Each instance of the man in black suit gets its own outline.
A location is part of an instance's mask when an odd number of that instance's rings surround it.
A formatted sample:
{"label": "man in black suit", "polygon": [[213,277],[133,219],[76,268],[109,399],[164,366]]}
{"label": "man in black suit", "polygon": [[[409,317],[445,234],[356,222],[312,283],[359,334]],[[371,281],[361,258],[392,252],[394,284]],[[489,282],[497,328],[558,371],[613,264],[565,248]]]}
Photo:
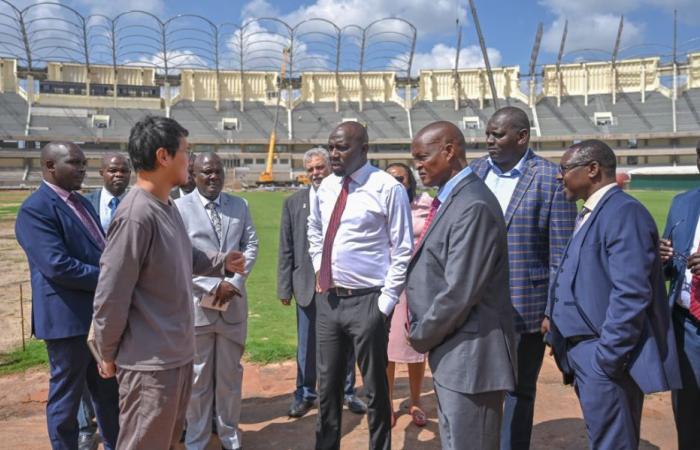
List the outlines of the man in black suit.
{"label": "man in black suit", "polygon": [[[85,198],[89,200],[99,217],[101,226],[106,234],[113,216],[119,203],[124,196],[130,181],[131,169],[128,157],[118,153],[108,153],[103,156],[99,172],[103,180],[103,187],[86,194]],[[87,386],[85,386],[78,411],[79,436],[78,445],[79,450],[97,450],[99,439],[96,433],[97,427],[91,398]]]}
{"label": "man in black suit", "polygon": [[129,185],[131,177],[131,168],[129,160],[126,155],[118,153],[109,153],[103,156],[101,167],[99,172],[103,180],[103,188],[94,190],[85,196],[91,203],[100,218],[100,222],[103,229],[107,234],[109,225],[119,203],[124,196]]}
{"label": "man in black suit", "polygon": [[[315,275],[308,249],[307,224],[310,202],[322,180],[330,174],[329,154],[324,148],[313,148],[304,154],[304,164],[311,183],[311,187],[302,189],[286,199],[284,203],[280,232],[280,239],[278,265],[278,295],[283,305],[289,306],[293,295],[296,301],[298,343],[297,352],[297,376],[294,400],[288,412],[289,417],[302,417],[312,408],[317,398],[316,385],[316,334]],[[366,411],[366,406],[355,394],[355,353],[351,347],[348,353],[347,373],[345,381],[345,403],[352,412],[363,415]]]}

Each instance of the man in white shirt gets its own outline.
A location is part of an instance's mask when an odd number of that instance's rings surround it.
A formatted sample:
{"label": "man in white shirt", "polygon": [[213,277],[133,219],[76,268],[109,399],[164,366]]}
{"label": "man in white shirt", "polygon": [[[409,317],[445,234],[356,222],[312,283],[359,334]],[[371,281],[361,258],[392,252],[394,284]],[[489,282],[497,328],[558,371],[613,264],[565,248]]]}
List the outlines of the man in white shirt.
{"label": "man in white shirt", "polygon": [[348,348],[354,347],[368,399],[368,417],[370,436],[370,448],[390,450],[391,446],[391,412],[386,373],[389,318],[404,286],[407,266],[411,257],[413,241],[409,200],[405,188],[388,174],[370,165],[367,159],[369,145],[366,128],[357,122],[344,122],[331,133],[328,146],[333,174],[324,179],[311,206],[308,222],[309,249],[316,275],[317,305],[317,331],[319,390],[319,412],[316,440],[316,449],[338,449],[340,445],[342,395]]}
{"label": "man in white shirt", "polygon": [[104,155],[99,173],[103,180],[103,187],[93,191],[86,195],[98,214],[102,228],[107,233],[110,224],[119,203],[123,198],[129,185],[131,176],[131,168],[129,160],[127,156],[119,153],[112,153]]}

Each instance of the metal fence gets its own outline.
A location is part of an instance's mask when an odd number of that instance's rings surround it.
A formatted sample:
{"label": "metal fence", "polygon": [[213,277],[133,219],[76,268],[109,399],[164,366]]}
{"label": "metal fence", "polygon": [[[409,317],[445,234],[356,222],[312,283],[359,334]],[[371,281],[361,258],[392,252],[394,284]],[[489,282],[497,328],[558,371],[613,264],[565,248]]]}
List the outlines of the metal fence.
{"label": "metal fence", "polygon": [[183,14],[164,19],[146,11],[130,10],[112,17],[97,14],[85,16],[69,6],[51,2],[34,3],[21,9],[10,1],[0,0],[0,56],[14,58],[30,72],[44,67],[49,62],[72,62],[87,65],[110,65],[114,67],[129,65],[153,67],[166,76],[175,74],[183,69],[198,69],[252,71],[278,71],[286,58],[288,77],[297,77],[304,71],[346,71],[365,72],[377,70],[391,70],[405,76],[410,75],[416,41],[416,27],[401,18],[387,18],[375,21],[364,27],[353,25],[341,27],[326,19],[308,19],[292,26],[277,18],[260,18],[249,20],[240,25],[229,23],[217,24],[201,15]]}

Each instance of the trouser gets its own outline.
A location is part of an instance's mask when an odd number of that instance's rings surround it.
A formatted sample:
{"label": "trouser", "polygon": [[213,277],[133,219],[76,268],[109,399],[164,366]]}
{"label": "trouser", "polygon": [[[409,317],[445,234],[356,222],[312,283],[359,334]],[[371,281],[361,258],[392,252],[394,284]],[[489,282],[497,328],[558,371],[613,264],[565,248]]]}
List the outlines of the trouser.
{"label": "trouser", "polygon": [[673,391],[672,396],[672,402],[678,437],[678,450],[691,450],[700,449],[700,323],[691,317],[687,311],[681,310],[679,306],[675,306],[673,313],[673,323],[679,358],[682,385],[682,389]]}
{"label": "trouser", "polygon": [[88,434],[92,435],[97,430],[94,422],[95,416],[91,397],[86,383],[82,393],[77,417],[80,434]]}
{"label": "trouser", "polygon": [[532,431],[537,380],[543,361],[545,346],[541,332],[516,334],[516,342],[518,369],[515,391],[507,392],[505,397],[500,446],[502,450],[529,450]]}
{"label": "trouser", "polygon": [[613,380],[600,368],[595,359],[595,350],[599,339],[591,339],[579,343],[567,350],[567,359],[574,372],[574,386],[580,402],[591,449],[638,449],[639,443],[641,418],[644,396],[641,390],[626,371]]}
{"label": "trouser", "polygon": [[193,369],[193,380],[192,391],[187,412],[186,446],[188,450],[204,450],[209,442],[212,430],[212,414],[214,414],[217,426],[217,433],[222,446],[227,449],[237,449],[241,447],[241,434],[238,426],[240,421],[243,367],[240,362],[244,351],[244,345],[231,339],[225,328],[240,326],[244,328],[245,324],[230,325],[219,319],[215,324],[196,328],[196,351]]}
{"label": "trouser", "polygon": [[368,418],[370,437],[370,448],[391,450],[391,411],[386,374],[387,363],[388,321],[378,308],[379,291],[348,297],[339,297],[332,293],[317,295],[317,353],[319,384],[319,412],[316,434],[316,449],[338,449],[340,445],[344,379],[347,371],[347,352],[354,347],[357,362],[363,377],[364,388],[368,401]]}
{"label": "trouser", "polygon": [[167,450],[179,443],[192,385],[192,363],[166,370],[150,371],[141,371],[118,368],[117,375],[119,386],[120,431],[117,448],[121,450]]}
{"label": "trouser", "polygon": [[441,386],[434,381],[434,386],[437,400],[440,437],[443,450],[463,450],[467,449],[482,450],[495,450],[499,447],[504,391],[496,391],[473,394],[467,394],[451,390]]}
{"label": "trouser", "polygon": [[[295,396],[296,401],[315,401],[317,397],[316,385],[317,379],[316,354],[316,298],[314,298],[308,306],[297,305],[296,309],[297,321],[297,372]],[[347,357],[347,374],[345,380],[344,393],[347,397],[355,394],[355,359],[354,348],[350,346]]]}
{"label": "trouser", "polygon": [[98,424],[106,449],[110,450],[115,448],[119,431],[119,418],[117,385],[115,379],[104,379],[99,376],[96,364],[86,344],[87,336],[77,336],[69,338],[45,340],[50,366],[49,394],[46,408],[48,433],[53,449],[72,450],[77,449],[79,432],[77,417],[81,397],[86,384],[93,400]]}

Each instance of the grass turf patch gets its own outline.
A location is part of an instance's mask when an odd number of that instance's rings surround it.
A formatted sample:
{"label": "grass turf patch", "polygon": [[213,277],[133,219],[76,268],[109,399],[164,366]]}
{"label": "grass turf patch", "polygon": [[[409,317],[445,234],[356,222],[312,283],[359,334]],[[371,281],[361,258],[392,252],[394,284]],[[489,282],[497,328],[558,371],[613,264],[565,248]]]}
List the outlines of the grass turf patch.
{"label": "grass turf patch", "polygon": [[22,350],[21,346],[14,350],[8,353],[0,354],[0,376],[23,371],[29,368],[41,365],[48,366],[48,358],[45,344],[42,340],[29,339],[26,344],[26,351]]}

